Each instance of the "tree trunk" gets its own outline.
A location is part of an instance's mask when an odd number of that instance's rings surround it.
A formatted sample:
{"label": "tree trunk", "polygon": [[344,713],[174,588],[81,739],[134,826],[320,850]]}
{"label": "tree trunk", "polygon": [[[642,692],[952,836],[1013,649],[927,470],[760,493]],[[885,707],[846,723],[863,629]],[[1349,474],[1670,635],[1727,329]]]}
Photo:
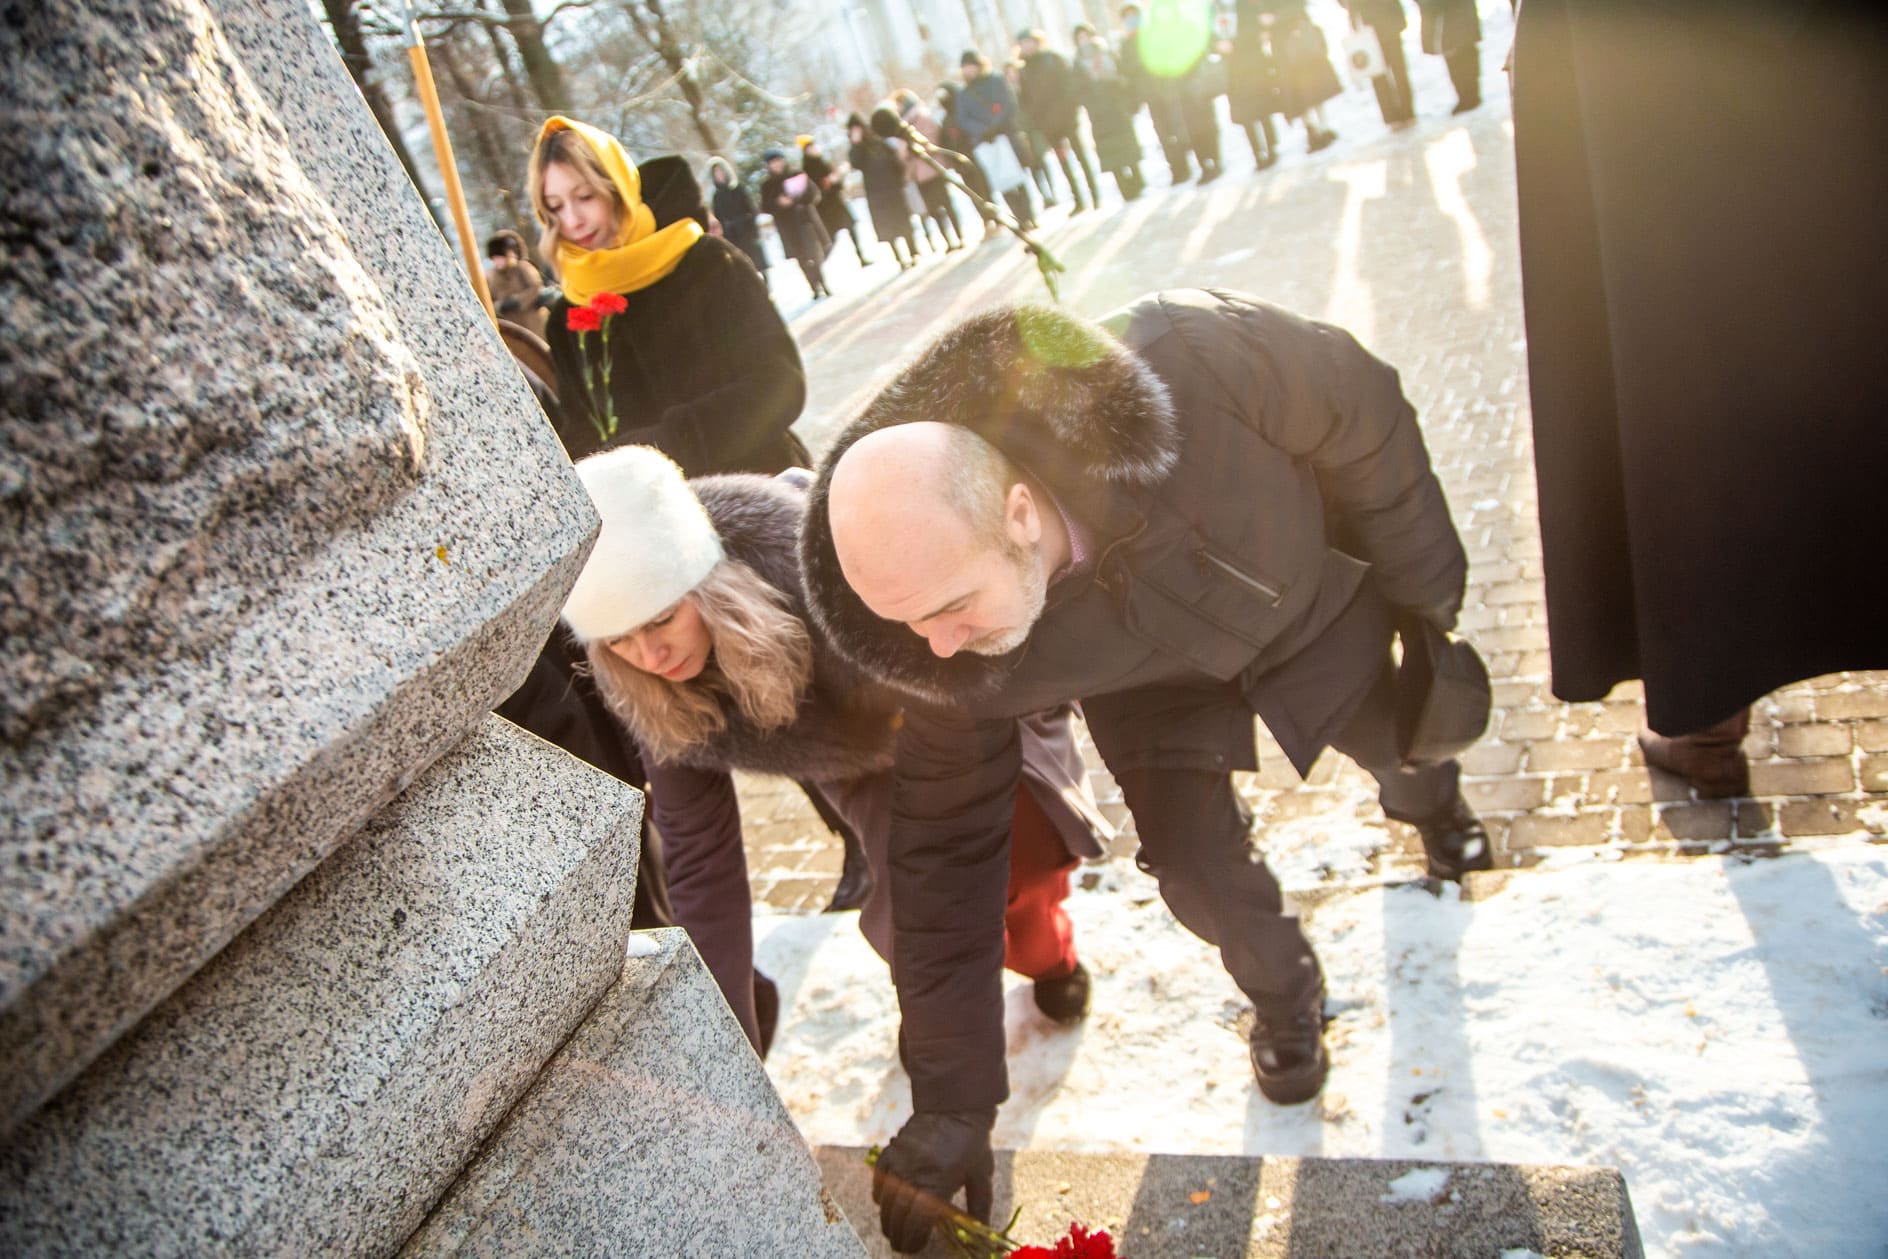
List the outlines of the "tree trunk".
{"label": "tree trunk", "polygon": [[537,225],[514,186],[527,159],[524,153],[513,152],[492,116],[483,107],[476,86],[458,54],[456,32],[430,45],[456,96],[464,103],[458,113],[471,141],[469,148],[481,177],[480,181],[495,199],[481,216],[518,231],[530,253]]}
{"label": "tree trunk", "polygon": [[541,107],[553,113],[569,113],[571,107],[561,68],[544,43],[542,25],[536,17],[531,0],[502,0],[503,7],[512,21],[507,28],[517,46],[526,74]]}
{"label": "tree trunk", "polygon": [[669,23],[661,0],[643,0],[640,7],[630,7],[629,12],[639,34],[656,52],[670,71],[687,104],[692,124],[706,151],[719,154],[723,147],[718,133],[708,118],[705,94],[689,66],[686,54]]}
{"label": "tree trunk", "polygon": [[366,47],[356,12],[356,0],[323,0],[324,8],[344,63],[400,163],[442,233],[447,232],[447,225],[438,210],[402,137],[394,109],[379,81],[374,63]]}

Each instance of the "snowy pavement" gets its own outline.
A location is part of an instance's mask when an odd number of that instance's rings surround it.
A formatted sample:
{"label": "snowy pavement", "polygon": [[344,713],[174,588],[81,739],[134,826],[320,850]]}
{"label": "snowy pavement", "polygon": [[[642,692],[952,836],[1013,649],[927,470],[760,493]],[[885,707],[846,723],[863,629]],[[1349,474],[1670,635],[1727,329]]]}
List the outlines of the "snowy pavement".
{"label": "snowy pavement", "polygon": [[[1008,976],[1010,1100],[1001,1110],[994,1143],[1007,1149],[1352,1156],[1618,1166],[1626,1176],[1649,1256],[1880,1256],[1888,1245],[1888,848],[1848,844],[1773,860],[1597,861],[1516,875],[1482,901],[1433,896],[1417,885],[1366,887],[1322,899],[1307,919],[1330,988],[1332,1073],[1323,1097],[1307,1107],[1276,1108],[1256,1095],[1243,1038],[1245,1003],[1207,947],[1171,921],[1150,879],[1121,859],[1090,870],[1094,886],[1070,897],[1079,947],[1095,978],[1093,1011],[1081,1027],[1063,1031],[1035,1012],[1026,981]],[[767,1067],[809,1143],[860,1146],[887,1140],[909,1111],[908,1085],[895,1059],[896,1007],[884,966],[857,933],[854,915],[760,917],[758,962],[782,987],[782,1025]]]}

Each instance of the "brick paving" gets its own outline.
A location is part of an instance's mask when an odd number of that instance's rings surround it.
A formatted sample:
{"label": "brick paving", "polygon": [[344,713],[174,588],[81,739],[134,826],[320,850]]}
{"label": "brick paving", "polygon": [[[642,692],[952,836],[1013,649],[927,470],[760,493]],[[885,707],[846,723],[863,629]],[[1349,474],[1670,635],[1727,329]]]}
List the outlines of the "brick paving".
{"label": "brick paving", "polygon": [[[1347,327],[1404,373],[1472,564],[1462,628],[1488,660],[1496,708],[1486,738],[1464,757],[1466,792],[1490,825],[1500,866],[1531,866],[1573,846],[1627,856],[1783,851],[1831,836],[1888,837],[1888,673],[1853,673],[1809,680],[1759,702],[1746,748],[1752,759],[1752,799],[1698,801],[1680,781],[1646,768],[1633,736],[1643,720],[1639,685],[1623,684],[1603,703],[1565,704],[1552,698],[1528,412],[1514,208],[1512,138],[1505,97],[1491,76],[1487,105],[1462,119],[1431,117],[1395,136],[1353,107],[1338,146],[1309,158],[1301,134],[1285,141],[1286,160],[1270,172],[1254,173],[1237,132],[1224,136],[1231,172],[1206,188],[1154,189],[1136,203],[1069,219],[1051,211],[1043,238],[1068,266],[1062,297],[1073,309],[1096,316],[1152,288],[1196,285],[1238,288]],[[959,317],[998,301],[1043,299],[1045,292],[1019,247],[1005,242],[938,259],[802,313],[792,322],[808,366],[811,400],[799,430],[816,453],[909,353]],[[1421,868],[1413,830],[1380,818],[1361,769],[1329,752],[1303,784],[1259,727],[1261,772],[1240,779],[1268,853],[1295,825],[1381,832],[1367,875],[1398,878]],[[839,849],[792,785],[743,778],[741,790],[756,898],[780,910],[818,910],[838,871]],[[1116,789],[1090,751],[1097,793],[1111,817],[1130,824]],[[1447,98],[1420,76],[1418,104]],[[1131,833],[1114,850],[1132,851]]]}

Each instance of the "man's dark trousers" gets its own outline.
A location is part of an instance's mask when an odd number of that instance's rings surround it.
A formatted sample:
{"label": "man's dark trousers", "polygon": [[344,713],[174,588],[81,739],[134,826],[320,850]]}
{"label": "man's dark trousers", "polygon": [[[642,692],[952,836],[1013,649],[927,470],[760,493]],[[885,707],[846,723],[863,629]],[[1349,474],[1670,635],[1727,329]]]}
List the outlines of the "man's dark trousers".
{"label": "man's dark trousers", "polygon": [[[1143,766],[1112,768],[1142,841],[1138,863],[1158,879],[1164,900],[1184,927],[1220,949],[1227,972],[1253,1001],[1261,1019],[1284,1020],[1317,998],[1323,982],[1318,963],[1296,917],[1285,915],[1280,886],[1250,842],[1251,812],[1233,789],[1230,770]],[[1453,761],[1417,770],[1403,766],[1399,753],[1388,611],[1367,588],[1356,611],[1381,649],[1376,669],[1362,668],[1363,685],[1349,702],[1339,706],[1338,729],[1323,742],[1353,759],[1377,779],[1381,806],[1390,817],[1409,822],[1427,819],[1447,807],[1458,791],[1459,765]],[[1186,720],[1224,729],[1251,725],[1255,694],[1238,680],[1216,685],[1205,679],[1203,686],[1143,687],[1131,693],[1131,707],[1158,721]],[[1259,681],[1266,702],[1290,704],[1301,688],[1329,688],[1333,683],[1327,663],[1308,653],[1265,673]]]}

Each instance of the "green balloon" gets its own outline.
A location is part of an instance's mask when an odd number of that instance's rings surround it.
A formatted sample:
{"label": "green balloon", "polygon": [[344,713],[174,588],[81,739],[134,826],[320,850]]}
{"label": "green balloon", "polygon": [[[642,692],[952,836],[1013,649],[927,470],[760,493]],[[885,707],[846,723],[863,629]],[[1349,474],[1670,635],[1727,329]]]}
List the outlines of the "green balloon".
{"label": "green balloon", "polygon": [[1200,0],[1153,0],[1143,11],[1137,46],[1139,59],[1149,73],[1162,78],[1176,78],[1188,73],[1207,52],[1212,36],[1212,6]]}

